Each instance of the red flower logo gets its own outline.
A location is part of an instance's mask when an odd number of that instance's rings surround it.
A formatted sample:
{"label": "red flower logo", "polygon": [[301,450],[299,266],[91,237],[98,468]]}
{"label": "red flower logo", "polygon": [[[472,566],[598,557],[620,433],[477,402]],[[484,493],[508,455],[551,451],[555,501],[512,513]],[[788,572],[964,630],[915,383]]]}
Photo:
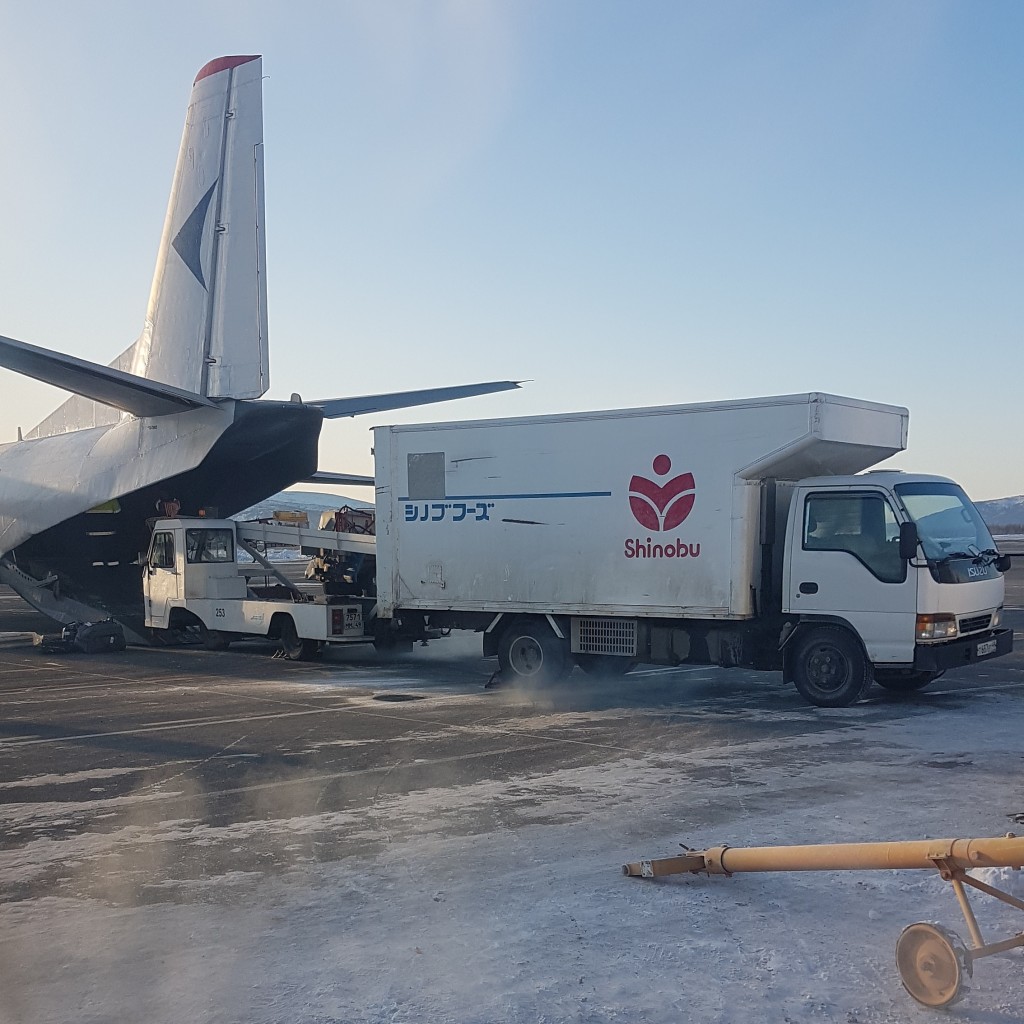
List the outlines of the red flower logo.
{"label": "red flower logo", "polygon": [[[679,526],[687,517],[692,509],[695,498],[695,485],[692,473],[687,472],[676,476],[660,485],[652,480],[636,475],[631,478],[629,486],[629,501],[632,514],[641,525],[652,531],[670,531]],[[671,461],[667,455],[661,454],[654,459],[652,467],[656,475],[663,477],[671,471]]]}

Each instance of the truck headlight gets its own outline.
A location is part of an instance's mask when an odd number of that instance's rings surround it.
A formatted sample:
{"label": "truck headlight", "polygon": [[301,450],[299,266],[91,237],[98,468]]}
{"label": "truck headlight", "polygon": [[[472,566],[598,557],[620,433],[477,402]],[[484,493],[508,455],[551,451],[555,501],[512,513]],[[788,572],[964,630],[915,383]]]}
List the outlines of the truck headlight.
{"label": "truck headlight", "polygon": [[1002,617],[1003,607],[1001,606],[996,609],[992,615],[990,625],[992,629],[999,626]]}
{"label": "truck headlight", "polygon": [[916,640],[934,640],[954,638],[957,634],[956,617],[948,613],[934,613],[932,614],[917,614],[916,619]]}

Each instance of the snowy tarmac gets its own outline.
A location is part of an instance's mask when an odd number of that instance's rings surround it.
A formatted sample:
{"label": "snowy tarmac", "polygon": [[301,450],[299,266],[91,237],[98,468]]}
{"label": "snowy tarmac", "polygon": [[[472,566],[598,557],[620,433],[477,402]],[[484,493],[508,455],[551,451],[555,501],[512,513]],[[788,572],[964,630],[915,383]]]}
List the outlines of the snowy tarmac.
{"label": "snowy tarmac", "polygon": [[[0,647],[0,1024],[64,1022],[525,1022],[968,1022],[1008,1024],[1024,1021],[1024,957],[1019,950],[981,960],[965,998],[946,1013],[921,1009],[902,989],[892,953],[901,929],[914,921],[937,921],[968,937],[951,888],[931,872],[889,871],[635,880],[620,875],[622,862],[673,855],[682,841],[693,847],[999,835],[1024,826],[1024,652],[945,677],[918,695],[899,698],[876,687],[857,708],[828,711],[809,707],[775,675],[696,667],[642,670],[603,688],[578,674],[552,691],[482,690],[494,664],[480,658],[477,638],[440,641],[391,663],[354,648],[307,665],[276,660],[259,644],[218,653],[186,648],[56,657],[19,644]],[[982,897],[972,900],[989,942],[1024,930],[1024,913]],[[40,628],[14,596],[0,590],[0,630]],[[1024,898],[1021,873],[989,868],[987,880]],[[1009,598],[1020,606],[1015,570]],[[1024,611],[1010,621],[1024,631]]]}

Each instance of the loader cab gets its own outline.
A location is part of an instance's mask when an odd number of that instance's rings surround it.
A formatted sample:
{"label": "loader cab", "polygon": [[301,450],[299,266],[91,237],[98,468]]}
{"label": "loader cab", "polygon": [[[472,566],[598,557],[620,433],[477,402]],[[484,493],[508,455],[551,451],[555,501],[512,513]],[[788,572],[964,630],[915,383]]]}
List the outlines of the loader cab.
{"label": "loader cab", "polygon": [[156,521],[144,572],[144,588],[146,607],[146,624],[151,628],[169,628],[172,608],[182,606],[190,599],[227,599],[244,598],[246,594],[246,581],[239,573],[236,557],[235,524],[229,520],[185,519],[165,519]]}

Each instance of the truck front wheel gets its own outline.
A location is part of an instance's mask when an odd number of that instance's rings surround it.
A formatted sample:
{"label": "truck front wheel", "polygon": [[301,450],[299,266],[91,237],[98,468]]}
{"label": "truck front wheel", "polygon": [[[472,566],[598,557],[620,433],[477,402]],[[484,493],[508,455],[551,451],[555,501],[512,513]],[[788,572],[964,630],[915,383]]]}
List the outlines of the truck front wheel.
{"label": "truck front wheel", "polygon": [[797,640],[794,654],[793,677],[797,689],[808,702],[820,707],[845,707],[856,703],[865,695],[873,681],[872,668],[856,638],[847,630],[837,627],[824,626],[808,630]]}
{"label": "truck front wheel", "polygon": [[567,642],[554,635],[547,623],[525,621],[512,624],[502,635],[498,650],[498,660],[501,673],[505,679],[547,683],[554,682],[566,676],[572,667]]}

